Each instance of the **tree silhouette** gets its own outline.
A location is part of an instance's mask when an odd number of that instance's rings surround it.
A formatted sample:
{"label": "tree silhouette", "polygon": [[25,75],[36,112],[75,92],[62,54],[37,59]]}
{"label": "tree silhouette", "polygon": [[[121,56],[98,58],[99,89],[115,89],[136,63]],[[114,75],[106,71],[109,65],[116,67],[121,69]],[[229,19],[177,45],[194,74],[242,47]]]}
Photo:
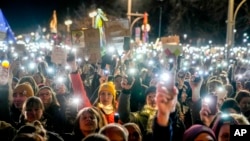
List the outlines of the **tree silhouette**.
{"label": "tree silhouette", "polygon": [[[161,6],[163,11],[162,14],[162,32],[161,30],[163,36],[172,35],[179,35],[182,37],[183,34],[187,34],[188,38],[192,39],[194,44],[195,44],[197,40],[203,40],[206,44],[210,39],[216,44],[225,44],[226,30],[227,24],[226,24],[228,8],[228,0],[163,0],[161,3],[157,0],[132,0],[132,12],[137,12],[141,13],[148,12],[149,16],[149,22],[151,26],[151,30],[149,34],[153,41],[157,38],[159,25],[159,7]],[[75,28],[86,24],[86,26],[91,24],[91,20],[88,16],[88,13],[91,9],[100,8],[112,19],[119,18],[126,18],[127,8],[127,0],[84,0],[82,5],[75,12]],[[236,20],[236,27],[237,31],[235,35],[236,43],[241,43],[242,35],[245,32],[249,31],[249,11],[248,6],[250,3],[248,0],[245,4],[243,4],[238,13]],[[235,9],[241,1],[242,0],[235,0]],[[139,21],[137,25],[141,25],[142,21]]]}

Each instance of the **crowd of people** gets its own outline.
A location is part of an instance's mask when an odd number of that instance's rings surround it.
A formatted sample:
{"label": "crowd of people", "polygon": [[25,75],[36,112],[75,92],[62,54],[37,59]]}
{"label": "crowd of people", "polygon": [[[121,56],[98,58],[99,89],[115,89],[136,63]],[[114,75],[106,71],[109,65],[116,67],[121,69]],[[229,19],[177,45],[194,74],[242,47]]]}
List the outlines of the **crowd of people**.
{"label": "crowd of people", "polygon": [[[180,56],[168,55],[162,55],[160,50],[155,50],[142,54],[130,51],[126,52],[123,58],[106,54],[101,63],[91,64],[87,62],[78,62],[75,56],[69,52],[67,62],[68,69],[52,62],[49,53],[44,59],[37,62],[36,67],[32,70],[23,69],[23,65],[27,64],[30,60],[18,59],[11,60],[9,67],[1,66],[0,97],[0,140],[11,141],[91,141],[95,140],[102,141],[226,141],[230,140],[230,125],[250,125],[250,82],[248,66],[243,60],[247,60],[248,54],[239,58],[239,53],[227,59],[223,54],[215,55],[220,49],[214,52],[205,53],[187,47]],[[48,71],[53,68],[54,72]]]}

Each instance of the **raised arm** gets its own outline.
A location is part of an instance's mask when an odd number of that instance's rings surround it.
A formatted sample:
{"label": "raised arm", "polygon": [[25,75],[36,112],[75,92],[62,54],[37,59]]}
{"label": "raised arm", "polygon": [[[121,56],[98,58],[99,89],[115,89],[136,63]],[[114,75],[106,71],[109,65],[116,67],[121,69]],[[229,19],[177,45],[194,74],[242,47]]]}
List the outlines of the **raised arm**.
{"label": "raised arm", "polygon": [[80,76],[79,72],[77,70],[77,65],[75,60],[74,58],[66,61],[71,68],[70,78],[71,80],[73,92],[76,97],[80,97],[81,101],[80,106],[79,104],[79,109],[80,109],[84,107],[90,107],[91,105],[91,104],[85,90],[84,85]]}

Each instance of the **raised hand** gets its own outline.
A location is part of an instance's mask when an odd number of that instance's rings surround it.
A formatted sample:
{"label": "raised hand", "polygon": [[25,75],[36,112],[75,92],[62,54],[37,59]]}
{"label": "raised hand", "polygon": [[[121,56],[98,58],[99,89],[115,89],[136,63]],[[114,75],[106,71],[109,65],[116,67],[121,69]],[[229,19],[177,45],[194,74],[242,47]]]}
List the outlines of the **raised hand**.
{"label": "raised hand", "polygon": [[0,85],[6,85],[8,83],[9,79],[9,68],[4,67],[0,66]]}
{"label": "raised hand", "polygon": [[127,77],[123,77],[121,83],[121,87],[126,90],[130,90],[132,87],[135,81],[134,77],[133,79],[132,77],[132,82],[130,83],[128,83],[128,81]]}

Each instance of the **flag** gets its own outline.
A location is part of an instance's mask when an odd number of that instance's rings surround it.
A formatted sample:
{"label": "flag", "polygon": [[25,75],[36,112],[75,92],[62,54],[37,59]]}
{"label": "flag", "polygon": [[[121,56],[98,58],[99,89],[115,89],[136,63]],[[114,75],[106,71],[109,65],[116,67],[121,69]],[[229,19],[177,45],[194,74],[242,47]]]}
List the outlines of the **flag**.
{"label": "flag", "polygon": [[107,18],[103,11],[99,8],[97,10],[97,14],[95,18],[95,28],[99,29],[100,36],[100,40],[101,54],[105,54],[103,53],[107,51],[105,49],[106,45],[106,39],[105,35],[104,22],[109,20]]}
{"label": "flag", "polygon": [[13,32],[12,31],[12,30],[9,25],[6,19],[3,14],[1,8],[0,11],[0,41],[3,40],[1,41],[11,42],[9,41],[16,42],[16,40]]}
{"label": "flag", "polygon": [[57,33],[57,19],[56,10],[54,10],[53,13],[52,18],[50,22],[50,27],[51,33]]}

